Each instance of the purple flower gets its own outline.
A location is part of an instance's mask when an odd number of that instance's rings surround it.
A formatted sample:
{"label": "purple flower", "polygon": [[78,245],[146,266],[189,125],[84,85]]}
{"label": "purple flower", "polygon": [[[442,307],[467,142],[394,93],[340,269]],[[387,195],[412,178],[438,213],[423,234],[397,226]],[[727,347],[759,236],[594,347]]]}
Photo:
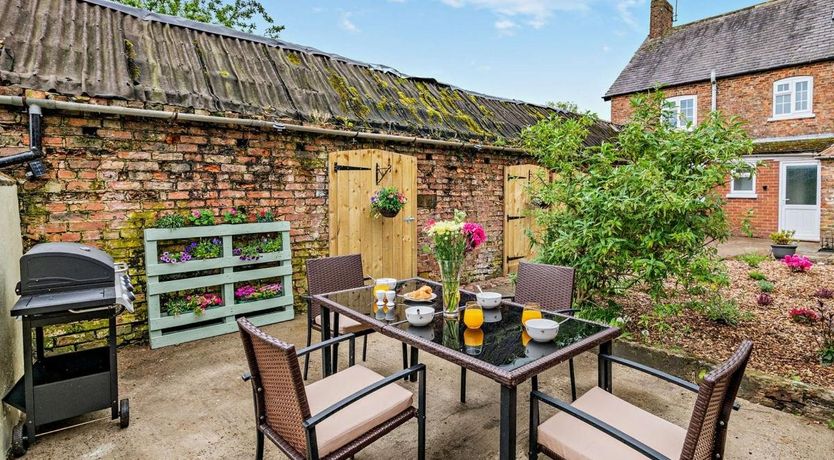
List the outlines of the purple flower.
{"label": "purple flower", "polygon": [[233,255],[236,256],[240,256],[242,251],[241,250],[240,248],[237,248],[233,249]]}
{"label": "purple flower", "polygon": [[214,238],[211,240],[212,244],[216,245],[220,245],[221,244],[221,240],[218,238]]}
{"label": "purple flower", "polygon": [[191,254],[187,252],[183,252],[180,257],[180,261],[183,262],[185,262],[191,260],[192,258]]}

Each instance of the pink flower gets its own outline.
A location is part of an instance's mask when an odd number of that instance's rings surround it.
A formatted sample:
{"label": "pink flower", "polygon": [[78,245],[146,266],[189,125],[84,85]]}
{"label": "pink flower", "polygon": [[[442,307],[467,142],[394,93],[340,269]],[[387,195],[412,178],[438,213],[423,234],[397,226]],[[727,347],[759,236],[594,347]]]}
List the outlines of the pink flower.
{"label": "pink flower", "polygon": [[781,261],[794,272],[804,272],[808,271],[812,268],[813,264],[810,259],[804,256],[798,255],[787,255]]}
{"label": "pink flower", "polygon": [[433,219],[429,219],[424,226],[424,230],[428,231],[429,230],[435,225],[436,221]]}
{"label": "pink flower", "polygon": [[487,238],[484,230],[482,226],[476,223],[467,223],[463,223],[462,232],[467,238],[467,250],[471,251],[478,247],[485,242]]}
{"label": "pink flower", "polygon": [[229,213],[232,215],[236,215],[237,213],[236,209],[233,208],[229,210]]}
{"label": "pink flower", "polygon": [[196,218],[196,217],[200,217],[200,212],[196,210],[192,210],[192,216]]}
{"label": "pink flower", "polygon": [[820,315],[815,311],[805,307],[799,308],[794,308],[790,310],[789,314],[792,319],[797,322],[810,323],[815,322],[820,320]]}

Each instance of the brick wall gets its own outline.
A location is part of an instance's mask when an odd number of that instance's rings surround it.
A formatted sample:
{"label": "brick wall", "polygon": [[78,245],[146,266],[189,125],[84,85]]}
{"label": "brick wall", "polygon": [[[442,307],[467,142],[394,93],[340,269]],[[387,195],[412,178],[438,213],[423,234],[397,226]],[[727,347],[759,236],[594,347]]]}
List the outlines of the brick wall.
{"label": "brick wall", "polygon": [[[747,131],[753,139],[828,133],[834,132],[834,61],[824,62],[748,75],[718,79],[718,110],[725,114],[738,116],[745,121]],[[770,167],[758,173],[762,175],[757,179],[758,199],[729,199],[726,210],[734,229],[738,235],[740,223],[745,217],[748,209],[754,209],[752,221],[755,236],[766,236],[778,228],[778,164],[769,161]],[[810,76],[814,77],[813,96],[813,106],[814,118],[786,120],[771,120],[773,108],[773,82],[795,76]],[[824,160],[821,166],[822,182],[821,232],[834,232],[834,160]],[[698,96],[698,121],[703,120],[711,111],[711,83],[707,82],[663,88],[668,97],[694,94]],[[626,123],[633,113],[627,95],[611,98],[611,118],[614,123]],[[770,183],[766,194],[761,191],[762,185]]]}
{"label": "brick wall", "polygon": [[[245,128],[61,112],[45,111],[43,125],[48,173],[42,180],[23,180],[23,167],[8,171],[16,173],[20,182],[21,222],[25,247],[44,241],[84,242],[103,248],[120,261],[128,261],[135,286],[144,287],[142,229],[153,224],[160,211],[245,206],[256,209],[271,208],[278,219],[291,222],[295,293],[305,292],[304,259],[328,254],[327,156],[329,152],[367,148],[383,149],[418,157],[418,225],[422,227],[429,218],[449,218],[455,208],[462,209],[485,226],[489,239],[465,276],[469,279],[483,279],[500,273],[503,253],[503,166],[529,162],[526,158],[493,153],[375,142],[354,142],[350,139],[293,133],[279,133]],[[29,144],[26,112],[0,106],[0,156],[22,151]],[[103,338],[102,324],[84,324],[52,329],[50,345],[57,348],[90,346]],[[119,316],[120,342],[140,340],[146,337],[146,308],[140,291],[137,313]],[[435,268],[429,256],[419,257],[418,273],[431,274]],[[20,94],[7,88],[5,93]]]}
{"label": "brick wall", "polygon": [[[770,233],[778,230],[779,182],[779,162],[768,160],[761,163],[756,174],[756,190],[757,198],[726,198],[725,211],[734,234],[747,236],[742,230],[744,222],[748,220],[754,237],[767,238]],[[729,182],[721,189],[721,193],[725,196],[729,193]]]}

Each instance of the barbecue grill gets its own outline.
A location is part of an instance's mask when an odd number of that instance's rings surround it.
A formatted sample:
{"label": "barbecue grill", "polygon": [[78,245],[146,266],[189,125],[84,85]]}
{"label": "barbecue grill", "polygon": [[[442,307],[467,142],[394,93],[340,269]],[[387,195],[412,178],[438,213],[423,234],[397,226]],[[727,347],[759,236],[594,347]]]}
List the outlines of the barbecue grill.
{"label": "barbecue grill", "polygon": [[[21,456],[42,432],[43,425],[107,408],[111,409],[111,419],[118,419],[122,429],[129,425],[129,403],[127,399],[119,400],[116,349],[116,317],[124,310],[133,311],[134,289],[130,282],[125,264],[115,264],[109,254],[90,246],[72,243],[48,243],[35,246],[20,259],[21,278],[16,291],[21,297],[11,310],[11,316],[22,318],[23,330],[24,374],[2,401],[24,412],[27,417],[13,430],[13,453]],[[108,319],[108,346],[50,356],[44,356],[44,326],[97,319]],[[35,335],[33,356],[33,330]]]}

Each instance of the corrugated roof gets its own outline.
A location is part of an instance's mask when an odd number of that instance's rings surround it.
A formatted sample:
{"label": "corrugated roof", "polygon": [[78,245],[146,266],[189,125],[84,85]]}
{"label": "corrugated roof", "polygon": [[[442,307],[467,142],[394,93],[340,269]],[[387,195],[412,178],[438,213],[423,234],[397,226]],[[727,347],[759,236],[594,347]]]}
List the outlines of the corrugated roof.
{"label": "corrugated roof", "polygon": [[834,2],[830,0],[775,0],[723,15],[676,27],[667,35],[645,41],[605,95],[606,100],[611,97],[650,89],[658,85],[669,86],[708,80],[713,69],[719,77],[723,77],[824,60],[834,59]]}
{"label": "corrugated roof", "polygon": [[[517,138],[520,130],[555,112],[551,109],[523,102],[487,96],[428,79],[407,76],[385,66],[367,64],[311,48],[210,25],[154,13],[100,0],[5,0],[0,3],[0,83],[70,95],[124,99],[217,112],[230,112],[316,125],[342,126],[373,131],[408,133],[432,138],[488,141]],[[601,121],[593,130],[588,142],[597,143],[613,134],[613,126]]]}

